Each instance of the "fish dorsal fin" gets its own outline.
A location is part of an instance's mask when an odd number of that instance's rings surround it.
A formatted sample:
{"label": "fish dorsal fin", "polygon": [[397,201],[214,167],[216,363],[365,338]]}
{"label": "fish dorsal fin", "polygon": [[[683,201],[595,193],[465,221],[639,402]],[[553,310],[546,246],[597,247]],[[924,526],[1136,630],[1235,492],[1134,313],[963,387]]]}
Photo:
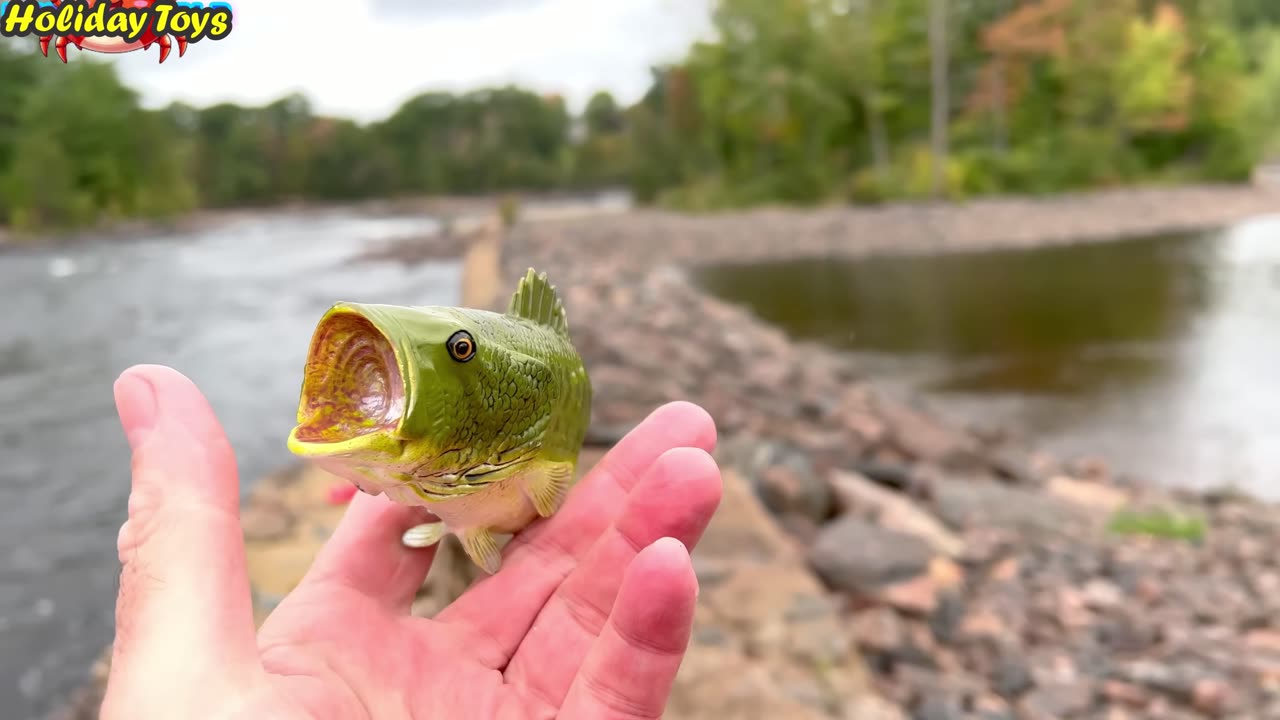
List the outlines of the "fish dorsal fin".
{"label": "fish dorsal fin", "polygon": [[563,335],[568,335],[568,327],[566,313],[555,287],[549,283],[546,273],[536,273],[531,267],[520,281],[508,307],[507,314],[525,319],[547,327]]}

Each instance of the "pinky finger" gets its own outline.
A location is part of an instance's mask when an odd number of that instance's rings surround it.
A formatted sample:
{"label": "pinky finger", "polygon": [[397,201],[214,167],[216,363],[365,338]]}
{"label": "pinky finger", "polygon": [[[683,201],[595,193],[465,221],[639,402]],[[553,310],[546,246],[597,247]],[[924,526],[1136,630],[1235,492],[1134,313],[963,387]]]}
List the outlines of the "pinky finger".
{"label": "pinky finger", "polygon": [[697,582],[686,547],[674,538],[662,538],[640,552],[627,569],[607,624],[589,651],[567,695],[559,717],[572,719],[615,720],[647,720],[661,717],[690,639],[697,593]]}

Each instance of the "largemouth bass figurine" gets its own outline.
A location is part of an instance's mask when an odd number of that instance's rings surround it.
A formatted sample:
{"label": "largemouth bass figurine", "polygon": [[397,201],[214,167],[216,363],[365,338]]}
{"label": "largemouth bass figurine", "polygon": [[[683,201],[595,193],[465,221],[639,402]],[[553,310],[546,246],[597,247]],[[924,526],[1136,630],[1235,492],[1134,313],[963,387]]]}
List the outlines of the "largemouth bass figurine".
{"label": "largemouth bass figurine", "polygon": [[318,322],[309,347],[295,428],[289,434],[290,451],[353,483],[362,492],[426,508],[441,521],[419,525],[404,532],[404,545],[426,548],[452,532],[473,562],[491,575],[499,570],[501,558],[495,534],[514,534],[538,518],[551,516],[560,506],[571,485],[589,421],[592,390],[583,362],[570,340],[565,310],[554,286],[531,268],[518,284],[505,313],[457,307],[410,307],[342,302],[331,307]]}

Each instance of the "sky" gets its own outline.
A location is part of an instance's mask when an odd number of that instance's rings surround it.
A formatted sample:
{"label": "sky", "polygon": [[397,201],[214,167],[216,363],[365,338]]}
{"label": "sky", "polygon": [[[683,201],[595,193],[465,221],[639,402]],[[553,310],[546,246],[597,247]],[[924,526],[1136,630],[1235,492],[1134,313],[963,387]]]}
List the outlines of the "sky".
{"label": "sky", "polygon": [[194,43],[180,59],[176,51],[160,66],[156,49],[119,56],[94,55],[116,63],[127,82],[141,92],[146,105],[156,107],[178,99],[199,106],[225,101],[260,105],[296,91],[308,96],[316,112],[369,121],[385,117],[409,97],[427,90],[465,90],[484,85],[517,83],[538,91],[562,93],[573,110],[579,110],[594,91],[607,88],[624,103],[638,99],[649,86],[651,65],[680,58],[693,40],[707,32],[709,0],[242,0],[233,3],[234,30],[222,40]]}

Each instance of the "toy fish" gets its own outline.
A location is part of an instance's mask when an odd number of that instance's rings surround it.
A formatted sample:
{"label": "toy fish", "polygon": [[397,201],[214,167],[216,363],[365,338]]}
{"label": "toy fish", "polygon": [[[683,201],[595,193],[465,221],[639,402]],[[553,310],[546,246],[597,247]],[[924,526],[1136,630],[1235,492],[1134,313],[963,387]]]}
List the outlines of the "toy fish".
{"label": "toy fish", "polygon": [[571,485],[590,417],[592,390],[583,362],[570,340],[565,308],[546,276],[530,269],[519,283],[505,313],[454,307],[410,307],[342,302],[331,307],[319,321],[308,349],[295,428],[289,433],[289,450],[350,481],[365,494],[383,494],[401,504],[424,506],[440,520],[406,530],[402,542],[409,547],[428,547],[452,532],[473,562],[490,574],[500,569],[501,557],[495,534],[514,534],[539,517],[550,517],[561,505]]}

